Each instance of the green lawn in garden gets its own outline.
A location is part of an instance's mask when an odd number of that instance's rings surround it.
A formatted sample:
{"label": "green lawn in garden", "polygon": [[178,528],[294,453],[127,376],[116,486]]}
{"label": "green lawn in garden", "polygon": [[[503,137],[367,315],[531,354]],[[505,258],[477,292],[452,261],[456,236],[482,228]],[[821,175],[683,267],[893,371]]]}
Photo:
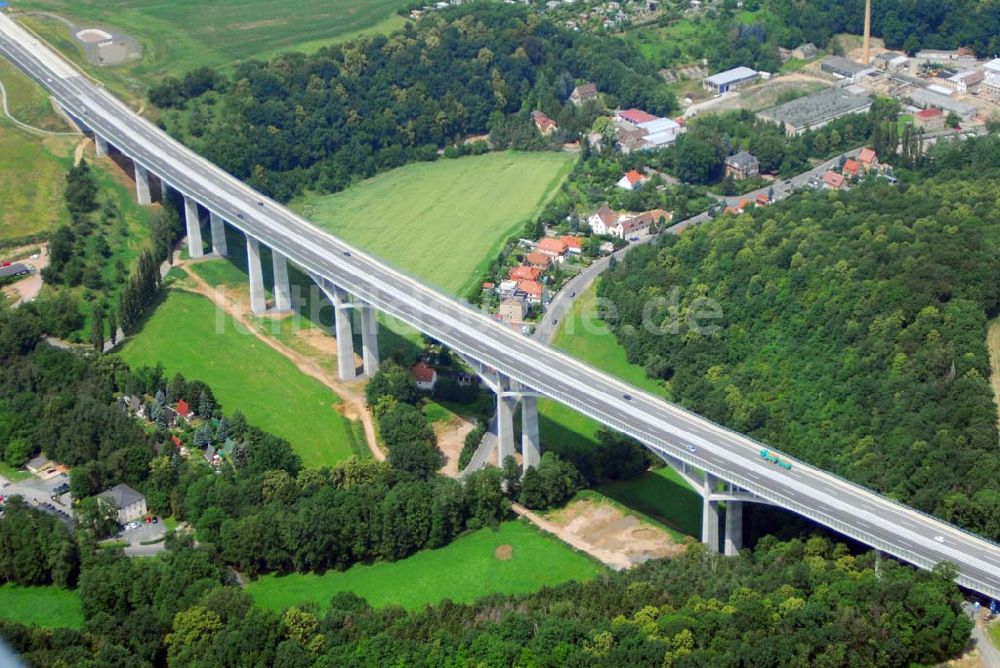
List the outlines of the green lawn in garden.
{"label": "green lawn in garden", "polygon": [[568,175],[577,156],[564,153],[533,153],[503,152],[408,165],[379,175],[334,195],[305,197],[293,202],[291,206],[324,229],[450,293],[462,294],[478,279],[503,242],[537,214]]}
{"label": "green lawn in garden", "polygon": [[0,585],[0,618],[27,624],[33,624],[49,628],[79,628],[83,622],[80,599],[76,591],[52,586],[40,586],[26,587],[10,584]]}
{"label": "green lawn in garden", "polygon": [[[486,528],[464,535],[443,548],[423,551],[400,561],[356,565],[345,571],[330,571],[322,575],[314,574],[267,575],[245,585],[259,605],[276,610],[312,601],[325,608],[333,595],[347,590],[363,597],[376,607],[396,605],[411,609],[449,599],[456,602],[468,602],[494,593],[524,593],[573,580],[589,580],[605,570],[601,565],[523,520],[503,522],[498,529]],[[497,557],[497,548],[505,545],[513,547],[511,558],[504,560]]]}
{"label": "green lawn in garden", "polygon": [[293,363],[248,332],[202,296],[172,290],[139,332],[124,345],[121,355],[132,366],[163,364],[169,377],[179,371],[189,379],[199,379],[210,385],[227,414],[239,408],[250,423],[289,441],[306,466],[315,467],[332,465],[350,456],[353,451],[350,423],[335,408],[340,399],[321,383],[303,374]]}

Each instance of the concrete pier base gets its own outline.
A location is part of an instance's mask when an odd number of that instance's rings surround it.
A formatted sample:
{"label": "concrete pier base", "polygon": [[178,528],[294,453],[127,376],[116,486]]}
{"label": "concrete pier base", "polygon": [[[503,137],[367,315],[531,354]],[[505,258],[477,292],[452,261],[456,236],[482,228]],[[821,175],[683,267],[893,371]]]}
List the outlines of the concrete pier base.
{"label": "concrete pier base", "polygon": [[197,201],[185,194],[184,199],[185,219],[189,257],[195,259],[203,257],[204,255],[200,216]]}
{"label": "concrete pier base", "polygon": [[275,309],[280,312],[286,312],[292,309],[287,263],[287,259],[276,250],[272,250],[272,262],[274,286]]}
{"label": "concrete pier base", "polygon": [[351,319],[351,307],[349,301],[349,296],[343,289],[335,287],[330,295],[334,305],[336,322],[335,327],[335,335],[337,343],[338,373],[341,380],[354,380],[357,376],[354,355],[353,333]]}
{"label": "concrete pier base", "polygon": [[100,136],[95,134],[94,139],[96,156],[100,157],[104,157],[108,155],[108,142]]}
{"label": "concrete pier base", "polygon": [[248,271],[250,286],[251,309],[254,314],[261,314],[266,312],[266,304],[263,281],[262,265],[261,264],[259,242],[253,238],[247,235],[246,239],[248,260]]}
{"label": "concrete pier base", "polygon": [[367,305],[359,308],[362,339],[364,374],[370,378],[378,372],[380,363],[378,341],[377,311],[372,307]]}
{"label": "concrete pier base", "polygon": [[537,406],[537,398],[533,396],[522,396],[521,401],[522,443],[522,458],[523,470],[537,467],[540,461],[541,452]]}
{"label": "concrete pier base", "polygon": [[214,213],[210,213],[210,224],[213,253],[221,257],[225,257],[228,253],[224,221],[221,217]]}
{"label": "concrete pier base", "polygon": [[147,205],[151,204],[148,171],[137,163],[134,163],[134,174],[137,196],[137,202],[142,205]]}
{"label": "concrete pier base", "polygon": [[727,501],[725,520],[724,554],[728,556],[737,556],[742,548],[742,535],[743,501]]}

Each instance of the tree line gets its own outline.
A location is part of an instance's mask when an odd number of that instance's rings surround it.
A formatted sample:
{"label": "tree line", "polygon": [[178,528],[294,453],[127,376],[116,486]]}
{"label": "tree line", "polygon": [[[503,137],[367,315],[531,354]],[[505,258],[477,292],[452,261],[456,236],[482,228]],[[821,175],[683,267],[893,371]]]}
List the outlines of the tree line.
{"label": "tree line", "polygon": [[[916,173],[904,168],[901,187],[869,181],[845,193],[815,192],[740,217],[726,217],[631,252],[601,283],[597,292],[615,305],[604,314],[633,363],[642,364],[649,376],[670,382],[674,398],[691,409],[805,460],[994,539],[1000,538],[1000,463],[994,455],[997,441],[996,412],[989,383],[990,365],[985,343],[987,319],[1000,311],[997,209],[997,142],[995,138],[946,148]],[[679,318],[702,298],[714,299],[723,310],[714,332],[698,333]],[[655,298],[680,289],[678,308]]]}

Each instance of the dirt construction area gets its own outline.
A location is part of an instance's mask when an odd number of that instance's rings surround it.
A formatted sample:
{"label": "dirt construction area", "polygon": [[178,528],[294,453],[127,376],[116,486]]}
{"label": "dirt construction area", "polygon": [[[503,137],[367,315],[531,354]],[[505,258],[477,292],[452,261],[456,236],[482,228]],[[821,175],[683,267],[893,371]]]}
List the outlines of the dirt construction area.
{"label": "dirt construction area", "polygon": [[573,536],[575,543],[582,543],[588,546],[588,551],[606,563],[614,562],[624,569],[652,559],[674,556],[684,551],[686,544],[676,542],[666,530],[642,521],[638,517],[628,514],[615,504],[586,499],[572,502],[563,509],[550,514],[547,519],[559,528],[560,535]]}

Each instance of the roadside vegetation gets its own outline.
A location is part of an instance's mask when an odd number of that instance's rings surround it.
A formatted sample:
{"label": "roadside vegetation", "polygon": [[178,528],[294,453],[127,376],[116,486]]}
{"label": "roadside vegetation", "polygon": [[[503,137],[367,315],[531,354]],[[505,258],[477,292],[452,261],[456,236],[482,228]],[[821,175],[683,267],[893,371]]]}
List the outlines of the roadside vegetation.
{"label": "roadside vegetation", "polygon": [[464,535],[445,547],[422,551],[399,561],[356,565],[344,571],[332,571],[322,574],[267,575],[246,585],[257,605],[277,611],[312,603],[325,613],[337,593],[346,592],[362,597],[375,608],[399,606],[407,610],[415,610],[447,600],[457,603],[470,603],[484,596],[527,593],[571,581],[586,581],[605,571],[601,566],[553,537],[543,533],[524,520],[503,522],[496,529],[484,528]]}

